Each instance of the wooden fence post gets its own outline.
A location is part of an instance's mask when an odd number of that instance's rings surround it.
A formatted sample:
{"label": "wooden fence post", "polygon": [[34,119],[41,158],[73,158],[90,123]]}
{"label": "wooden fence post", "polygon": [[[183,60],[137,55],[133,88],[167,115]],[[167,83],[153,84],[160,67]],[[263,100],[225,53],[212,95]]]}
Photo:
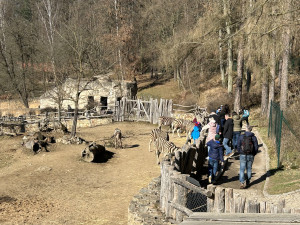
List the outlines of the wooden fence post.
{"label": "wooden fence post", "polygon": [[150,98],[150,114],[149,112],[150,116],[149,114],[150,119],[150,123],[153,124],[153,100],[154,99]]}
{"label": "wooden fence post", "polygon": [[225,189],[221,187],[217,187],[215,191],[215,201],[214,206],[215,204],[215,211],[218,213],[224,213],[225,209]]}
{"label": "wooden fence post", "polygon": [[266,203],[267,202],[264,201],[260,202],[260,213],[266,213]]}
{"label": "wooden fence post", "polygon": [[137,101],[137,106],[136,117],[137,121],[139,121],[141,116],[141,103],[139,98]]}
{"label": "wooden fence post", "polygon": [[235,208],[234,212],[237,213],[244,213],[245,206],[245,202],[246,198],[241,196],[238,194],[235,193],[233,194],[234,198],[234,210]]}
{"label": "wooden fence post", "polygon": [[173,202],[174,198],[174,184],[173,180],[174,174],[175,170],[174,172],[174,167],[170,165],[168,166],[169,172],[169,183],[168,187],[169,185],[169,190],[167,198],[168,204],[168,210],[166,214],[168,218],[169,217],[170,217],[174,219],[175,218],[174,215],[174,209],[171,205],[170,203]]}
{"label": "wooden fence post", "polygon": [[232,212],[233,207],[234,209],[233,204],[233,189],[231,188],[226,188],[225,191],[225,212],[228,213]]}
{"label": "wooden fence post", "polygon": [[207,190],[212,192],[213,193],[213,197],[211,198],[207,198],[207,212],[214,212],[215,195],[215,192],[216,186],[215,186],[212,184],[211,184],[207,186]]}
{"label": "wooden fence post", "polygon": [[[187,196],[188,190],[184,186],[178,185],[177,186],[177,190],[176,203],[185,207],[187,202]],[[177,222],[181,222],[182,221],[185,214],[178,210],[177,209],[176,216],[176,220]],[[178,178],[181,180],[185,180],[186,179],[186,175],[178,174]]]}
{"label": "wooden fence post", "polygon": [[255,200],[248,200],[246,201],[246,205],[245,209],[246,207],[245,213],[259,213],[260,211],[260,203],[256,203],[258,202]]}
{"label": "wooden fence post", "polygon": [[162,210],[163,212],[165,204],[164,200],[165,188],[166,181],[165,168],[165,163],[166,162],[162,161],[160,167],[161,165],[161,184],[160,199],[160,207]]}
{"label": "wooden fence post", "polygon": [[166,116],[171,117],[172,115],[173,108],[173,104],[172,100],[169,100],[168,107],[168,115]]}
{"label": "wooden fence post", "polygon": [[276,213],[283,213],[283,209],[285,206],[285,199],[280,199],[278,202],[278,212]]}

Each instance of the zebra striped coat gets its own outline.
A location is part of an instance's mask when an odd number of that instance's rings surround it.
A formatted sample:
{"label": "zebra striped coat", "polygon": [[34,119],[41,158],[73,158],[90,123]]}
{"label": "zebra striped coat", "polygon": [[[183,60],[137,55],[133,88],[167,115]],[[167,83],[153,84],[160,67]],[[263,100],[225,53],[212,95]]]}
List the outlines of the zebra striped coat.
{"label": "zebra striped coat", "polygon": [[159,116],[158,127],[161,127],[163,125],[167,126],[171,126],[173,121],[174,121],[174,118],[170,117],[161,116],[160,118]]}
{"label": "zebra striped coat", "polygon": [[177,133],[179,137],[181,137],[180,134],[180,130],[185,131],[187,133],[188,137],[192,131],[194,127],[194,123],[192,121],[180,119],[175,119],[172,125],[172,132],[174,137],[174,133],[177,129]]}
{"label": "zebra striped coat", "polygon": [[169,137],[168,132],[165,132],[160,129],[162,128],[156,128],[152,130],[150,134],[149,148],[149,152],[151,152],[151,143],[154,142],[155,144],[156,139],[159,137],[163,138],[168,141],[169,141]]}
{"label": "zebra striped coat", "polygon": [[155,140],[156,152],[157,160],[157,164],[160,164],[159,157],[162,153],[164,159],[166,156],[171,157],[173,154],[174,156],[175,151],[178,151],[179,149],[180,148],[176,147],[174,143],[168,141],[161,137],[159,137]]}

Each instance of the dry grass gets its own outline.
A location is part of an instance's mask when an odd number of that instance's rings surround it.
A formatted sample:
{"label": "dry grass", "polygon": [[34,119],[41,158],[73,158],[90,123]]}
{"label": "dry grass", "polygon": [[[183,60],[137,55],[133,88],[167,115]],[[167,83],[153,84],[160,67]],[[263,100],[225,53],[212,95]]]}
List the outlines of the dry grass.
{"label": "dry grass", "polygon": [[0,114],[3,116],[10,115],[17,116],[15,117],[22,115],[30,113],[28,112],[34,112],[36,113],[40,110],[38,109],[40,104],[38,99],[32,100],[29,103],[29,109],[25,107],[23,103],[20,100],[16,99],[14,100],[1,100],[0,103]]}

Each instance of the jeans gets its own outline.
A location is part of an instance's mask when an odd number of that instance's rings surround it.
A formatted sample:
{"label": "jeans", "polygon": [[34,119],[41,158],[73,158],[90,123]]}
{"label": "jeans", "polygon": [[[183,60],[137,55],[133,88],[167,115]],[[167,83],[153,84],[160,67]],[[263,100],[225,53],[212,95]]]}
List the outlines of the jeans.
{"label": "jeans", "polygon": [[228,138],[224,138],[223,141],[223,145],[226,150],[225,154],[227,155],[231,153],[232,151],[230,147],[228,145],[229,139]]}
{"label": "jeans", "polygon": [[241,126],[244,120],[245,120],[248,126],[249,126],[249,124],[248,117],[242,117],[241,124]]}
{"label": "jeans", "polygon": [[209,176],[213,177],[212,178],[213,181],[215,177],[218,169],[218,164],[219,164],[218,160],[213,159],[209,158],[208,164]]}
{"label": "jeans", "polygon": [[237,149],[237,145],[239,137],[240,137],[240,133],[242,132],[238,131],[237,132],[233,132],[233,138],[232,142],[234,150],[235,149]]}
{"label": "jeans", "polygon": [[245,177],[244,172],[246,168],[247,176],[247,180],[249,183],[251,178],[252,172],[252,165],[254,160],[254,156],[252,155],[242,155],[244,154],[240,155],[240,170],[239,179],[241,183],[244,183],[245,181]]}

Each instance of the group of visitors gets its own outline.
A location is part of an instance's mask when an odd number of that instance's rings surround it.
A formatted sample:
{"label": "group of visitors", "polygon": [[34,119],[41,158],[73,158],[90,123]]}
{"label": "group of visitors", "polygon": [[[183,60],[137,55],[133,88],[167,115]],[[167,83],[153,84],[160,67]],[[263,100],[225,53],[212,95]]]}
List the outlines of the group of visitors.
{"label": "group of visitors", "polygon": [[[258,144],[257,139],[252,131],[252,128],[249,124],[248,118],[250,114],[248,110],[243,107],[239,112],[231,112],[228,105],[221,105],[216,111],[212,111],[208,118],[208,123],[201,129],[203,131],[208,129],[208,134],[206,139],[206,143],[208,151],[208,179],[209,183],[214,183],[220,160],[223,165],[225,159],[231,158],[234,154],[239,154],[240,162],[240,171],[239,178],[242,188],[249,186],[251,178],[252,168],[254,157],[258,151]],[[245,119],[247,125],[244,133],[242,135],[242,126]],[[244,174],[245,168],[247,172],[247,178]]]}

